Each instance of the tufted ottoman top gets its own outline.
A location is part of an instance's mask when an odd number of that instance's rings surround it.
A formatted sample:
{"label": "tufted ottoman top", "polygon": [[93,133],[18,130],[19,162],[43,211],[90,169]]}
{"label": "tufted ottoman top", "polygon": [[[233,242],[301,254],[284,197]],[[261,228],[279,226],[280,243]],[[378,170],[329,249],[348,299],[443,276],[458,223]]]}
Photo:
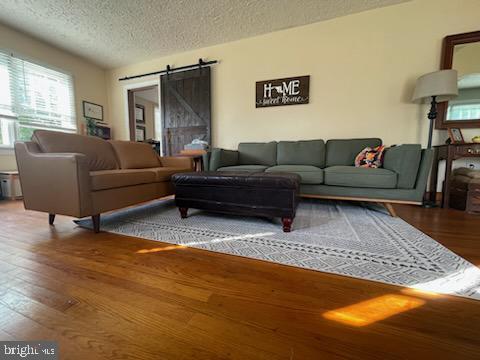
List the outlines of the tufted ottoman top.
{"label": "tufted ottoman top", "polygon": [[172,178],[172,182],[176,185],[208,185],[220,187],[223,186],[238,186],[245,187],[268,188],[295,189],[299,189],[300,179],[300,175],[289,173],[242,172],[226,171],[224,172],[195,172],[175,174]]}

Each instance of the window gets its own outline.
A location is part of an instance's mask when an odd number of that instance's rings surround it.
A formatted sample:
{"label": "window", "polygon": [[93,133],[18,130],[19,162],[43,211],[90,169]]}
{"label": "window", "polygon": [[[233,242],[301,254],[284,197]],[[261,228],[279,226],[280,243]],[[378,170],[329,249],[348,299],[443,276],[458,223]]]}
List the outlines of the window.
{"label": "window", "polygon": [[480,119],[480,103],[476,100],[471,100],[469,101],[450,101],[448,106],[447,113],[447,120],[465,120]]}
{"label": "window", "polygon": [[76,132],[77,128],[76,124],[74,99],[73,82],[72,76],[16,57],[4,51],[0,51],[0,147],[12,147],[15,140],[29,140],[35,129],[48,129],[67,132]]}

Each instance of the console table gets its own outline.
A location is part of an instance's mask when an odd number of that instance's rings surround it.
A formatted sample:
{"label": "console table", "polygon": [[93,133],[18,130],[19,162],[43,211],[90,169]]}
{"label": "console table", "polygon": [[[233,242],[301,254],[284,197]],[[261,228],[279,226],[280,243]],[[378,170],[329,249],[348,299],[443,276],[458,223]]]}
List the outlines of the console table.
{"label": "console table", "polygon": [[457,144],[449,144],[434,146],[434,161],[430,181],[430,201],[435,202],[436,200],[436,193],[438,177],[438,168],[440,160],[446,160],[445,175],[445,180],[442,189],[442,194],[441,205],[445,208],[449,208],[450,186],[449,187],[452,170],[453,161],[462,158],[471,157],[480,158],[480,143],[461,143]]}

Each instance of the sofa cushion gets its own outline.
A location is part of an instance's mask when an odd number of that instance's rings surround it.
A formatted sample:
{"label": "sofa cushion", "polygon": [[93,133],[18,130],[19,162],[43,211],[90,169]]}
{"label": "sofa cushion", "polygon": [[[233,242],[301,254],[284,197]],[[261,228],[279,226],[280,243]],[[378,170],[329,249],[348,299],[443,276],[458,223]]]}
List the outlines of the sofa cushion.
{"label": "sofa cushion", "polygon": [[350,166],[354,165],[355,158],[364,148],[369,147],[373,148],[382,145],[381,139],[375,138],[361,138],[357,139],[328,140],[326,144],[326,165],[327,167],[339,165],[346,166]]}
{"label": "sofa cushion", "polygon": [[266,171],[264,170],[268,168],[268,166],[260,165],[239,165],[235,166],[230,166],[218,168],[217,171],[242,171],[259,172]]}
{"label": "sofa cushion", "polygon": [[315,166],[320,168],[325,166],[325,144],[323,140],[308,140],[304,141],[280,141],[277,146],[277,165],[308,165]]}
{"label": "sofa cushion", "polygon": [[86,136],[75,134],[44,130],[35,130],[32,137],[32,141],[36,142],[43,153],[78,153],[83,154],[87,157],[88,166],[90,171],[117,169],[119,168],[116,156],[111,145],[106,141],[97,137]]}
{"label": "sofa cushion", "polygon": [[210,159],[207,159],[208,155],[204,157],[204,164],[206,164],[206,170],[214,171],[221,167],[232,166],[238,165],[238,151],[222,149],[218,148],[215,148],[206,154],[210,154]]}
{"label": "sofa cushion", "polygon": [[173,174],[178,173],[188,172],[192,172],[192,168],[185,168],[163,167],[158,167],[156,168],[148,168],[148,170],[154,172],[155,174],[155,181],[160,182],[170,181]]}
{"label": "sofa cushion", "polygon": [[138,169],[158,167],[162,166],[158,156],[153,149],[151,145],[144,143],[129,141],[118,141],[111,140],[110,142],[116,154],[121,169]]}
{"label": "sofa cushion", "polygon": [[396,188],[397,182],[397,175],[395,172],[381,168],[366,168],[350,166],[333,166],[324,169],[324,183],[327,185],[353,187],[378,188],[387,188],[391,189]]}
{"label": "sofa cushion", "polygon": [[90,172],[91,186],[92,190],[95,191],[117,188],[142,184],[152,183],[156,181],[156,176],[154,171],[146,170],[136,170],[122,169],[120,170],[108,170],[94,171]]}
{"label": "sofa cushion", "polygon": [[293,173],[298,174],[301,178],[301,184],[323,184],[323,170],[318,167],[313,166],[309,165],[278,165],[266,169],[265,172],[282,172]]}
{"label": "sofa cushion", "polygon": [[238,165],[250,165],[252,164],[259,165],[271,166],[276,165],[277,151],[277,142],[270,142],[268,143],[240,143],[238,147]]}

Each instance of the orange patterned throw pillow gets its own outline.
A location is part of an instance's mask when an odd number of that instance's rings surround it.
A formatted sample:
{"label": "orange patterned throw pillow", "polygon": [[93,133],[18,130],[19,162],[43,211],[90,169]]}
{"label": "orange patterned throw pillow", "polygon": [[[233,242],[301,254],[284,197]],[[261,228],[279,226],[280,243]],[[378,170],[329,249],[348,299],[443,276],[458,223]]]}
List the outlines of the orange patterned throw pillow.
{"label": "orange patterned throw pillow", "polygon": [[355,167],[360,167],[377,168],[382,167],[383,163],[383,157],[385,148],[386,147],[382,145],[374,148],[367,147],[358,154],[355,159]]}

